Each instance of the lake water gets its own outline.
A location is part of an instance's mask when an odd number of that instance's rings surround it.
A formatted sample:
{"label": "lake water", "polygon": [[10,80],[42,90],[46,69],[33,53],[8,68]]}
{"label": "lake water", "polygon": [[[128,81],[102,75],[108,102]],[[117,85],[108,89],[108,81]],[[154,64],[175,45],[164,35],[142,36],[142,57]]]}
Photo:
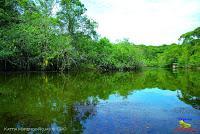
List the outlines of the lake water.
{"label": "lake water", "polygon": [[[56,73],[0,73],[0,132],[7,133],[54,133],[56,134],[61,133],[110,134],[152,134],[185,133],[200,133],[200,72],[196,71],[175,71],[152,69],[136,72],[126,72],[108,73],[88,72],[66,73],[62,74]],[[183,120],[187,123],[191,124],[191,128],[184,128],[180,126],[179,121]]]}

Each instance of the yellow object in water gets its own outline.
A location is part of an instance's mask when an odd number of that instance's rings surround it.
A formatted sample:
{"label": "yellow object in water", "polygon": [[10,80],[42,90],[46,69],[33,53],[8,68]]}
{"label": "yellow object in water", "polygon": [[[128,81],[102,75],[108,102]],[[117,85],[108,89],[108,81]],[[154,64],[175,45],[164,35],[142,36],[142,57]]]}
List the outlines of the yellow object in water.
{"label": "yellow object in water", "polygon": [[182,120],[180,120],[179,123],[182,128],[191,128],[191,124],[187,123]]}

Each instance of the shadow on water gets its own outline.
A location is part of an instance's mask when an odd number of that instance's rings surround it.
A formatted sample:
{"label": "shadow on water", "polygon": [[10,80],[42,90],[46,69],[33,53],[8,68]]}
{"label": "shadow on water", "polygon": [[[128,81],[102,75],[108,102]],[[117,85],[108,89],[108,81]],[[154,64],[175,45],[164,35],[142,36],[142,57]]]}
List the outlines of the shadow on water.
{"label": "shadow on water", "polygon": [[[84,72],[64,74],[52,73],[0,73],[0,130],[5,132],[5,128],[51,128],[52,133],[92,133],[96,132],[103,133],[113,133],[117,132],[122,133],[143,133],[168,132],[170,133],[178,127],[178,120],[181,118],[186,118],[192,125],[195,129],[195,131],[199,131],[198,126],[200,123],[200,72],[194,71],[182,71],[172,72],[165,70],[147,70],[140,72],[129,72],[105,73],[103,74],[95,72]],[[35,130],[27,130],[30,132]]]}

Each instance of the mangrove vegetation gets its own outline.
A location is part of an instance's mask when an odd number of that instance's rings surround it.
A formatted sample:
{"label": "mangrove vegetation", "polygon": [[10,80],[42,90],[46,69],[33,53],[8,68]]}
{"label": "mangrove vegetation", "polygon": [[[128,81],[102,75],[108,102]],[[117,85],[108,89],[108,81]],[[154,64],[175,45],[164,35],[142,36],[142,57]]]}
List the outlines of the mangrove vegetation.
{"label": "mangrove vegetation", "polygon": [[108,38],[101,38],[96,31],[98,24],[86,15],[87,10],[84,5],[80,0],[45,0],[47,1],[39,0],[0,0],[0,70],[8,71],[9,70],[23,70],[30,71],[28,70],[61,71],[84,68],[103,70],[118,70],[122,71],[139,69],[146,66],[155,67],[172,67],[173,64],[177,64],[178,67],[189,68],[196,68],[200,67],[200,26],[194,30],[179,36],[179,44],[164,44],[161,46],[151,46],[132,43],[125,39],[114,43],[110,42]]}

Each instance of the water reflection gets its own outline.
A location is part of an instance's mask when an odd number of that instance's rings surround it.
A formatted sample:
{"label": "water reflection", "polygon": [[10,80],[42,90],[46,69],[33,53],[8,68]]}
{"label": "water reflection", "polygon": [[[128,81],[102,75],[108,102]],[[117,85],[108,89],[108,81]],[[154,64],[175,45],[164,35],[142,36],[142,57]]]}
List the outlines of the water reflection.
{"label": "water reflection", "polygon": [[175,73],[165,70],[146,70],[142,72],[136,72],[116,73],[102,74],[95,72],[85,72],[65,74],[49,73],[14,73],[0,74],[0,128],[3,132],[4,127],[11,128],[51,128],[51,133],[127,133],[170,133],[176,131],[176,128],[179,127],[178,122],[181,118],[192,124],[193,131],[199,132],[198,125],[200,125],[200,76],[200,72],[190,71],[181,71],[177,70]]}

